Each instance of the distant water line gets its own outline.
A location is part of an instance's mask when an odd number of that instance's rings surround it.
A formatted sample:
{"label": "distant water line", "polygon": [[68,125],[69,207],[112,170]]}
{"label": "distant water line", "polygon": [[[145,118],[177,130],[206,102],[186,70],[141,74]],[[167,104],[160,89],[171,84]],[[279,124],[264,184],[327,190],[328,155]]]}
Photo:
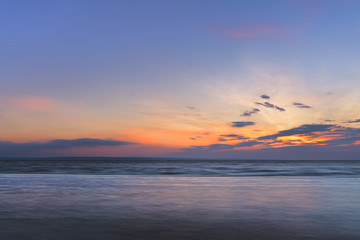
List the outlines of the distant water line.
{"label": "distant water line", "polygon": [[266,160],[198,160],[158,159],[114,159],[102,158],[91,159],[64,158],[60,159],[35,159],[27,160],[23,159],[7,160],[0,160],[0,174],[72,174],[95,175],[151,175],[184,176],[286,176],[340,176],[355,177],[360,176],[360,161],[348,161],[344,160],[334,161],[322,161]]}

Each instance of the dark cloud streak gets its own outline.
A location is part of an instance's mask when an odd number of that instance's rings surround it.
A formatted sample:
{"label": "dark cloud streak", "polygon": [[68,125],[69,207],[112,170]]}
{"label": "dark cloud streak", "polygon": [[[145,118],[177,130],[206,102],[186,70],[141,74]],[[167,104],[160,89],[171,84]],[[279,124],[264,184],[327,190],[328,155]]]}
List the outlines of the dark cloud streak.
{"label": "dark cloud streak", "polygon": [[261,102],[256,102],[254,103],[265,107],[270,108],[276,109],[280,111],[285,111],[285,109],[278,106],[270,103],[269,102],[259,103]]}
{"label": "dark cloud streak", "polygon": [[360,123],[360,119],[355,119],[357,120],[352,120],[345,123]]}
{"label": "dark cloud streak", "polygon": [[329,131],[333,129],[337,125],[323,124],[305,124],[298,127],[286,130],[281,131],[277,134],[269,135],[257,138],[259,139],[257,140],[264,140],[275,139],[278,137],[286,136],[290,136],[300,134],[311,134],[315,132],[320,132]]}
{"label": "dark cloud streak", "polygon": [[253,122],[232,122],[231,125],[233,127],[239,128],[242,127],[254,125],[256,124]]}
{"label": "dark cloud streak", "polygon": [[293,105],[299,108],[312,108],[312,107],[299,102],[294,102]]}
{"label": "dark cloud streak", "polygon": [[135,144],[136,143],[120,141],[109,139],[82,138],[79,139],[74,139],[70,140],[66,139],[57,139],[46,142],[30,142],[20,143],[0,141],[0,157],[15,156],[30,156],[45,152],[49,150],[64,149],[68,149],[76,147],[81,147],[92,148],[102,146],[118,146]]}
{"label": "dark cloud streak", "polygon": [[260,110],[256,108],[254,108],[250,111],[246,111],[239,116],[244,116],[249,117],[254,114],[258,113]]}
{"label": "dark cloud streak", "polygon": [[238,137],[241,135],[233,134],[228,134],[226,135],[221,135],[219,136],[226,137],[233,138]]}
{"label": "dark cloud streak", "polygon": [[220,138],[219,136],[218,141],[226,141],[239,140],[243,140],[248,139],[248,138],[241,135],[233,134],[229,134],[225,135],[220,135]]}
{"label": "dark cloud streak", "polygon": [[205,151],[208,150],[231,150],[238,147],[250,147],[256,145],[262,144],[262,142],[261,142],[253,140],[252,141],[240,142],[241,143],[231,144],[213,144],[205,146],[192,146],[189,148],[182,149],[185,150],[185,151],[193,149]]}

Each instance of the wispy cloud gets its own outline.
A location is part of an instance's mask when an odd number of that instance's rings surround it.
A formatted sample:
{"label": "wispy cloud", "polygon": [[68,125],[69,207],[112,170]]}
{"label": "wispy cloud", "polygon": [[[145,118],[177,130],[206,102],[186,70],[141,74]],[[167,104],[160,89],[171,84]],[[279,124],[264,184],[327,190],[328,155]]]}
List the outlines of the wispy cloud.
{"label": "wispy cloud", "polygon": [[239,140],[243,140],[248,139],[248,138],[241,135],[233,134],[228,134],[224,135],[220,135],[220,138],[219,136],[218,141],[228,141]]}
{"label": "wispy cloud", "polygon": [[68,149],[78,147],[92,148],[96,147],[105,146],[114,146],[131,145],[136,143],[107,139],[85,138],[81,138],[77,139],[70,139],[72,140],[64,139],[57,139],[46,142],[28,142],[20,143],[0,141],[0,157],[17,156],[32,156],[45,153],[48,151],[59,149]]}
{"label": "wispy cloud", "polygon": [[219,135],[223,137],[228,137],[233,138],[238,137],[241,135],[233,134],[228,134],[224,135]]}
{"label": "wispy cloud", "polygon": [[220,138],[222,137],[218,138],[218,141],[229,141],[231,139],[224,138]]}
{"label": "wispy cloud", "polygon": [[241,26],[230,28],[232,27],[216,26],[210,27],[210,30],[218,34],[229,38],[238,39],[251,38],[262,37],[283,38],[287,38],[297,33],[298,32],[308,28],[309,25],[316,16],[324,12],[327,8],[333,4],[338,3],[351,3],[351,0],[289,0],[288,3],[292,7],[304,12],[306,20],[306,26],[296,25],[290,28],[286,28],[283,26],[276,25],[267,23],[257,24],[239,25]]}
{"label": "wispy cloud", "polygon": [[305,13],[307,21],[308,20],[313,20],[314,17],[324,12],[330,5],[339,3],[340,4],[347,4],[352,2],[352,0],[315,0],[317,1],[311,0],[290,0],[289,3],[292,6],[301,10]]}
{"label": "wispy cloud", "polygon": [[241,135],[233,134],[228,134],[224,135],[219,135],[222,137],[228,138],[232,138],[239,139],[239,140],[242,139],[248,139],[248,138]]}
{"label": "wispy cloud", "polygon": [[294,102],[293,105],[299,108],[312,108],[312,107],[299,102]]}
{"label": "wispy cloud", "polygon": [[59,106],[59,104],[51,98],[40,96],[25,96],[21,97],[12,97],[8,98],[6,102],[10,107],[17,108],[23,110],[32,110],[39,111],[52,110]]}
{"label": "wispy cloud", "polygon": [[355,119],[357,120],[351,120],[345,123],[360,123],[360,119]]}
{"label": "wispy cloud", "polygon": [[301,134],[310,134],[316,132],[320,132],[329,131],[335,127],[336,127],[336,125],[326,124],[304,124],[304,125],[286,130],[280,131],[279,133],[271,135],[264,136],[257,138],[260,140],[275,139],[279,137],[287,136],[291,136]]}
{"label": "wispy cloud", "polygon": [[294,159],[300,160],[309,159],[317,159],[321,160],[326,159],[342,160],[347,159],[357,160],[360,153],[360,149],[358,145],[338,146],[328,146],[324,145],[320,146],[308,145],[304,145],[300,146],[286,146],[274,148],[259,148],[251,150],[245,149],[235,149],[224,146],[226,151],[215,151],[212,149],[201,147],[195,147],[184,149],[180,152],[173,154],[173,156],[180,157],[197,157],[220,158],[243,159],[287,159],[285,160]]}
{"label": "wispy cloud", "polygon": [[250,111],[246,111],[244,112],[239,116],[244,116],[249,117],[254,114],[258,113],[260,110],[256,108],[254,108]]}
{"label": "wispy cloud", "polygon": [[285,109],[276,105],[272,104],[268,102],[261,103],[259,102],[255,102],[255,104],[263,106],[269,108],[273,108],[280,111],[285,111]]}
{"label": "wispy cloud", "polygon": [[324,124],[305,124],[297,127],[281,131],[276,134],[268,135],[254,139],[249,139],[235,143],[227,143],[228,139],[235,140],[235,137],[240,136],[236,134],[228,134],[220,135],[224,143],[219,143],[200,146],[193,146],[183,149],[178,155],[193,156],[203,156],[213,157],[217,156],[242,158],[247,157],[255,158],[261,156],[261,158],[282,158],[280,157],[295,159],[300,156],[304,159],[310,159],[313,157],[325,158],[329,159],[338,158],[347,154],[345,158],[352,159],[357,158],[360,151],[359,145],[360,143],[360,128],[349,128],[336,125]]}
{"label": "wispy cloud", "polygon": [[269,96],[265,94],[264,94],[260,96],[262,99],[270,99],[270,96]]}
{"label": "wispy cloud", "polygon": [[205,150],[215,150],[213,151],[222,150],[229,150],[237,148],[248,147],[250,147],[261,144],[262,142],[261,142],[253,140],[249,141],[246,141],[234,144],[213,144],[205,146],[192,146],[189,148],[184,149],[186,150],[190,149]]}
{"label": "wispy cloud", "polygon": [[239,128],[242,127],[254,125],[256,124],[253,122],[232,122],[231,125],[233,127]]}
{"label": "wispy cloud", "polygon": [[332,131],[332,135],[337,136],[334,138],[324,142],[323,143],[327,145],[350,145],[355,143],[360,140],[360,128],[352,128],[342,127],[338,127]]}
{"label": "wispy cloud", "polygon": [[196,110],[196,108],[192,106],[186,106],[187,109],[192,110]]}
{"label": "wispy cloud", "polygon": [[292,0],[288,2],[290,3],[290,5],[303,11],[304,11],[307,20],[312,20],[314,17],[315,16],[321,13],[325,10],[326,5],[323,3],[327,1],[317,0],[319,1],[303,0]]}

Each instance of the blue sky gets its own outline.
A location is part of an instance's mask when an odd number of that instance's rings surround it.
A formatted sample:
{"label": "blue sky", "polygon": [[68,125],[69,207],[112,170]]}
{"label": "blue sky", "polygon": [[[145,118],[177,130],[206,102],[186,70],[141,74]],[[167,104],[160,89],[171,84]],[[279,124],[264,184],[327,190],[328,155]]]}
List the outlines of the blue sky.
{"label": "blue sky", "polygon": [[[2,30],[0,65],[0,122],[1,126],[0,153],[10,156],[9,143],[21,148],[26,144],[46,144],[22,155],[47,155],[166,156],[212,156],[239,158],[256,156],[257,152],[269,153],[270,158],[281,158],[282,150],[290,153],[294,146],[305,150],[305,158],[314,158],[314,149],[321,153],[321,158],[330,158],[323,146],[329,141],[350,138],[355,140],[334,146],[339,155],[344,151],[350,159],[358,157],[357,129],[360,125],[356,120],[360,118],[359,70],[360,40],[360,2],[355,0],[211,1],[15,1],[0,2],[0,26]],[[251,146],[250,141],[258,141],[262,137],[308,125],[320,126],[326,124],[335,125],[328,131],[281,137],[272,143],[264,142]],[[95,139],[98,145],[60,148],[52,149],[50,143],[55,140],[74,141],[78,139]],[[236,134],[245,138],[222,141],[221,135]],[[214,143],[240,147],[213,150]],[[233,122],[251,122],[255,124],[239,127],[234,127]],[[132,144],[103,145],[108,140]],[[300,103],[310,108],[302,108],[293,103]],[[264,94],[269,95],[268,100],[260,97]],[[271,104],[285,110],[281,112]],[[257,109],[254,114],[244,115]]]}

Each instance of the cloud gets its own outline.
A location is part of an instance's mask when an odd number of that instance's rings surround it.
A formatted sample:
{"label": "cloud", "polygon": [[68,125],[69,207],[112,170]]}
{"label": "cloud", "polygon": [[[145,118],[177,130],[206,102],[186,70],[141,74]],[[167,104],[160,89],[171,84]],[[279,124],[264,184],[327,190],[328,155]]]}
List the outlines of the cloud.
{"label": "cloud", "polygon": [[262,144],[262,142],[261,142],[253,140],[251,141],[247,141],[234,144],[213,144],[205,146],[192,146],[189,148],[182,149],[186,151],[188,150],[194,150],[194,149],[203,151],[212,150],[216,151],[217,150],[231,150],[235,148],[244,147],[250,147],[256,145]]}
{"label": "cloud", "polygon": [[240,140],[248,139],[248,138],[241,135],[233,134],[228,134],[226,135],[220,135],[220,138],[218,138],[218,141],[225,141]]}
{"label": "cloud", "polygon": [[233,145],[223,144],[211,144],[211,145],[204,147],[204,149],[219,150],[232,149],[233,147]]}
{"label": "cloud", "polygon": [[196,110],[196,108],[192,106],[186,106],[187,109],[192,110]]}
{"label": "cloud", "polygon": [[333,129],[337,125],[323,124],[305,124],[298,127],[286,130],[281,131],[277,134],[269,135],[257,138],[259,139],[257,140],[277,139],[276,138],[285,136],[289,136],[301,134],[310,134],[316,132],[320,132],[329,131]]}
{"label": "cloud", "polygon": [[241,135],[233,134],[228,134],[226,135],[221,135],[219,136],[226,137],[233,138],[238,137]]}
{"label": "cloud", "polygon": [[264,94],[260,96],[262,99],[270,99],[270,96]]}
{"label": "cloud", "polygon": [[228,141],[233,139],[220,138],[222,137],[218,138],[218,141]]}
{"label": "cloud", "polygon": [[195,140],[196,140],[200,138],[203,138],[203,136],[194,136],[196,137],[192,137],[188,139]]}
{"label": "cloud", "polygon": [[323,142],[321,142],[327,145],[333,146],[346,145],[351,145],[359,141],[360,141],[360,136],[356,137],[350,137],[338,139],[331,140]]}
{"label": "cloud", "polygon": [[267,23],[259,24],[253,24],[243,25],[236,27],[231,28],[229,27],[217,26],[209,27],[210,31],[225,37],[236,39],[246,39],[260,37],[285,38],[287,38],[292,35],[296,32],[305,28],[305,30],[317,14],[318,15],[325,11],[327,7],[335,3],[349,3],[353,0],[288,0],[287,2],[293,7],[300,10],[300,11],[304,12],[307,21],[305,26],[299,28],[299,26],[295,25],[290,28],[285,26],[277,25],[271,25]]}
{"label": "cloud", "polygon": [[251,141],[249,141],[238,143],[232,146],[237,147],[249,147],[261,144],[263,143],[258,141],[253,140]]}
{"label": "cloud", "polygon": [[293,0],[289,3],[294,7],[303,10],[306,15],[307,20],[311,20],[314,16],[324,11],[324,5],[323,5],[320,3],[321,1],[300,0]]}
{"label": "cloud", "polygon": [[256,102],[254,103],[268,108],[272,108],[276,109],[280,111],[285,111],[285,109],[278,106],[270,103],[269,102],[259,103],[261,102]]}
{"label": "cloud", "polygon": [[217,26],[210,28],[210,30],[221,35],[231,38],[236,38],[234,39],[243,38],[252,38],[261,36],[272,37],[282,37],[286,35],[283,31],[274,26],[266,24],[256,24],[258,25],[253,25],[241,26],[234,29],[222,27]]}
{"label": "cloud", "polygon": [[92,148],[102,146],[118,146],[136,144],[131,142],[120,141],[109,139],[82,138],[78,139],[69,140],[65,139],[57,139],[46,142],[30,142],[20,143],[0,141],[0,157],[17,156],[30,156],[40,154],[50,150],[63,149],[68,149],[76,147],[81,147]]}
{"label": "cloud", "polygon": [[278,106],[275,106],[275,110],[276,109],[280,111],[285,111],[285,109]]}
{"label": "cloud", "polygon": [[320,14],[324,12],[328,6],[329,7],[332,4],[337,4],[335,3],[344,4],[350,3],[353,1],[351,0],[316,0],[318,1],[310,0],[293,0],[289,1],[290,5],[303,11],[304,11],[307,20],[312,20],[315,16]]}
{"label": "cloud", "polygon": [[26,96],[22,97],[16,97],[18,98],[12,97],[6,100],[11,107],[17,108],[23,110],[28,110],[39,111],[52,110],[58,107],[59,105],[52,99],[47,97],[39,96]]}
{"label": "cloud", "polygon": [[299,102],[294,102],[293,105],[299,108],[312,108],[312,107]]}
{"label": "cloud", "polygon": [[345,137],[355,137],[360,136],[360,128],[341,127],[338,127],[332,131],[334,132],[332,133],[336,134],[340,134]]}
{"label": "cloud", "polygon": [[357,120],[352,120],[345,123],[360,123],[360,119],[355,119]]}
{"label": "cloud", "polygon": [[260,110],[256,108],[254,108],[250,111],[246,111],[239,116],[244,116],[248,117],[259,112]]}
{"label": "cloud", "polygon": [[341,146],[348,145],[357,144],[358,141],[360,141],[360,128],[350,128],[338,126],[332,128],[330,132],[326,132],[322,135],[332,137],[332,139],[325,141],[323,141],[320,143],[329,146]]}
{"label": "cloud", "polygon": [[255,123],[253,122],[232,122],[231,125],[232,127],[236,127],[238,128],[248,126],[255,125]]}
{"label": "cloud", "polygon": [[[223,143],[204,146],[192,146],[189,148],[184,148],[182,152],[173,154],[178,157],[193,157],[226,158],[233,158],[242,159],[246,158],[271,159],[358,159],[360,152],[360,128],[349,128],[336,125],[316,124],[306,124],[291,129],[280,131],[278,134],[270,135],[233,144],[227,144]],[[305,135],[308,137],[314,137],[313,141],[306,142],[294,140],[275,139],[284,136],[292,136],[294,135]],[[221,135],[225,139],[240,136],[236,134]],[[259,146],[256,148],[246,148],[246,147]],[[317,138],[321,141],[316,141]]]}
{"label": "cloud", "polygon": [[308,145],[304,146],[289,146],[273,148],[263,148],[250,150],[246,149],[232,149],[225,151],[216,151],[209,149],[205,149],[201,147],[183,149],[183,151],[174,153],[170,156],[175,157],[207,158],[220,159],[218,158],[227,159],[261,159],[294,160],[322,160],[326,159],[337,160],[343,160],[347,159],[352,160],[359,160],[360,150],[359,145],[339,146],[321,146]]}
{"label": "cloud", "polygon": [[248,139],[248,138],[241,135],[233,134],[228,134],[226,135],[220,135],[221,137],[230,138],[234,138],[239,140],[244,139]]}

